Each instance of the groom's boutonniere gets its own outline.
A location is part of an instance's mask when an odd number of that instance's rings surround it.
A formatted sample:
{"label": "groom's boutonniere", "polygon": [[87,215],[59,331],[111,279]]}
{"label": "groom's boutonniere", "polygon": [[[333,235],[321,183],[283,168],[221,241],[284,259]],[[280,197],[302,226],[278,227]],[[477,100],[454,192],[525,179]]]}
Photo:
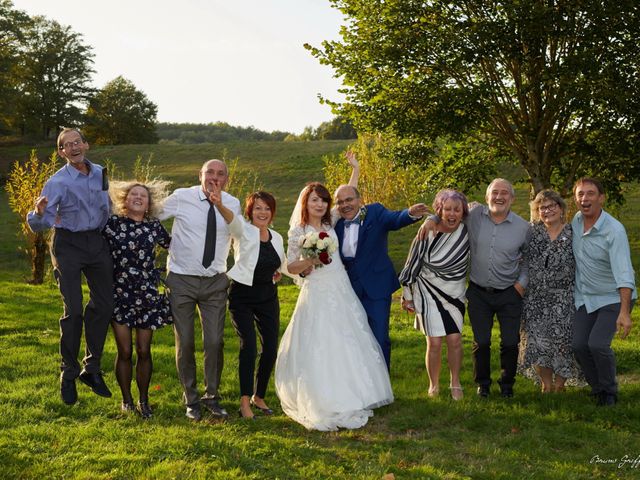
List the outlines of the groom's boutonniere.
{"label": "groom's boutonniere", "polygon": [[362,206],[358,215],[359,220],[361,225],[362,225],[365,219],[367,213],[367,209],[366,206]]}

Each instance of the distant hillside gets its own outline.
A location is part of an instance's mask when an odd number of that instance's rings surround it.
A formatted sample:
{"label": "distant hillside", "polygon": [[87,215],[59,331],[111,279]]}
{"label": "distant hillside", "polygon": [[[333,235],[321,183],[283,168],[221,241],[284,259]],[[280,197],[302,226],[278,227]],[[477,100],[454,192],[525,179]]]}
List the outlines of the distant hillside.
{"label": "distant hillside", "polygon": [[255,128],[251,126],[247,127],[233,126],[225,122],[216,122],[207,124],[185,123],[158,123],[156,131],[161,143],[193,144],[227,142],[232,141],[282,141],[291,133],[276,131],[269,133]]}
{"label": "distant hillside", "polygon": [[195,144],[229,142],[246,141],[305,141],[328,140],[348,140],[357,138],[357,132],[349,121],[341,117],[336,117],[331,120],[321,123],[316,129],[308,125],[300,135],[281,131],[266,132],[252,127],[245,127],[233,126],[225,122],[220,122],[204,124],[186,123],[157,123],[156,132],[161,144]]}

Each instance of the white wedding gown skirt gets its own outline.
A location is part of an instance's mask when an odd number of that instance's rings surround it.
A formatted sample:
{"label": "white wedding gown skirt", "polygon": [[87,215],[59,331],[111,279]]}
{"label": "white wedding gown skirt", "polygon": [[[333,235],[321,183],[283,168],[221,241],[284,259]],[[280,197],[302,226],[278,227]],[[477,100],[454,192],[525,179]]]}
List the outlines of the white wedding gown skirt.
{"label": "white wedding gown skirt", "polygon": [[365,311],[354,292],[339,256],[334,254],[332,263],[314,271],[304,279],[292,318],[281,340],[275,370],[275,387],[284,412],[290,417],[307,428],[325,431],[336,430],[340,428],[355,429],[363,426],[373,414],[372,409],[393,402],[393,395],[387,369],[382,352],[369,327]]}

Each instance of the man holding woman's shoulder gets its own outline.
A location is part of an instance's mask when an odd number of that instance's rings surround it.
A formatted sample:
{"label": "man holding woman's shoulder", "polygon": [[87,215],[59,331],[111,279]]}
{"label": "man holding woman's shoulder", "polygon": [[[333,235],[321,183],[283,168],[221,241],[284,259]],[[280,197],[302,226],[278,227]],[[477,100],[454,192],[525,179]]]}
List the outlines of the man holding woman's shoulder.
{"label": "man holding woman's shoulder", "polygon": [[[473,349],[474,378],[478,386],[477,393],[482,399],[489,396],[491,382],[491,335],[495,315],[500,325],[500,353],[501,375],[498,381],[502,397],[509,398],[513,396],[513,388],[517,366],[520,320],[522,308],[522,297],[528,281],[527,270],[523,268],[522,259],[528,248],[528,235],[529,223],[510,210],[516,195],[510,181],[496,177],[487,188],[485,197],[487,205],[473,208],[464,222],[468,228],[471,255],[469,285],[466,292],[470,320],[474,336]],[[420,235],[424,237],[429,230],[434,231],[434,222],[441,219],[430,217],[421,229]]]}

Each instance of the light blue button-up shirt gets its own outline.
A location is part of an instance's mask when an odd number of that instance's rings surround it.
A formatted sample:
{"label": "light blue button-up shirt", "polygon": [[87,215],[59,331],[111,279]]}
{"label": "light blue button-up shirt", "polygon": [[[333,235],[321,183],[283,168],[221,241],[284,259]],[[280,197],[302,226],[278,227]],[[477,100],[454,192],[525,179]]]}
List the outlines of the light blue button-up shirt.
{"label": "light blue button-up shirt", "polygon": [[89,173],[85,175],[71,165],[67,164],[60,169],[46,182],[41,194],[47,197],[48,203],[42,216],[38,216],[34,210],[27,215],[27,221],[32,231],[36,232],[48,229],[53,226],[76,232],[103,229],[109,217],[110,203],[108,192],[103,190],[102,167],[84,159],[89,167]]}
{"label": "light blue button-up shirt", "polygon": [[621,223],[603,210],[601,215],[590,230],[584,233],[584,218],[581,212],[576,213],[572,221],[573,235],[573,247],[576,264],[575,305],[577,309],[584,305],[588,313],[595,311],[604,306],[621,302],[618,288],[630,288],[632,292],[632,299],[636,299],[637,295],[634,272],[630,256],[630,248],[625,228]]}

